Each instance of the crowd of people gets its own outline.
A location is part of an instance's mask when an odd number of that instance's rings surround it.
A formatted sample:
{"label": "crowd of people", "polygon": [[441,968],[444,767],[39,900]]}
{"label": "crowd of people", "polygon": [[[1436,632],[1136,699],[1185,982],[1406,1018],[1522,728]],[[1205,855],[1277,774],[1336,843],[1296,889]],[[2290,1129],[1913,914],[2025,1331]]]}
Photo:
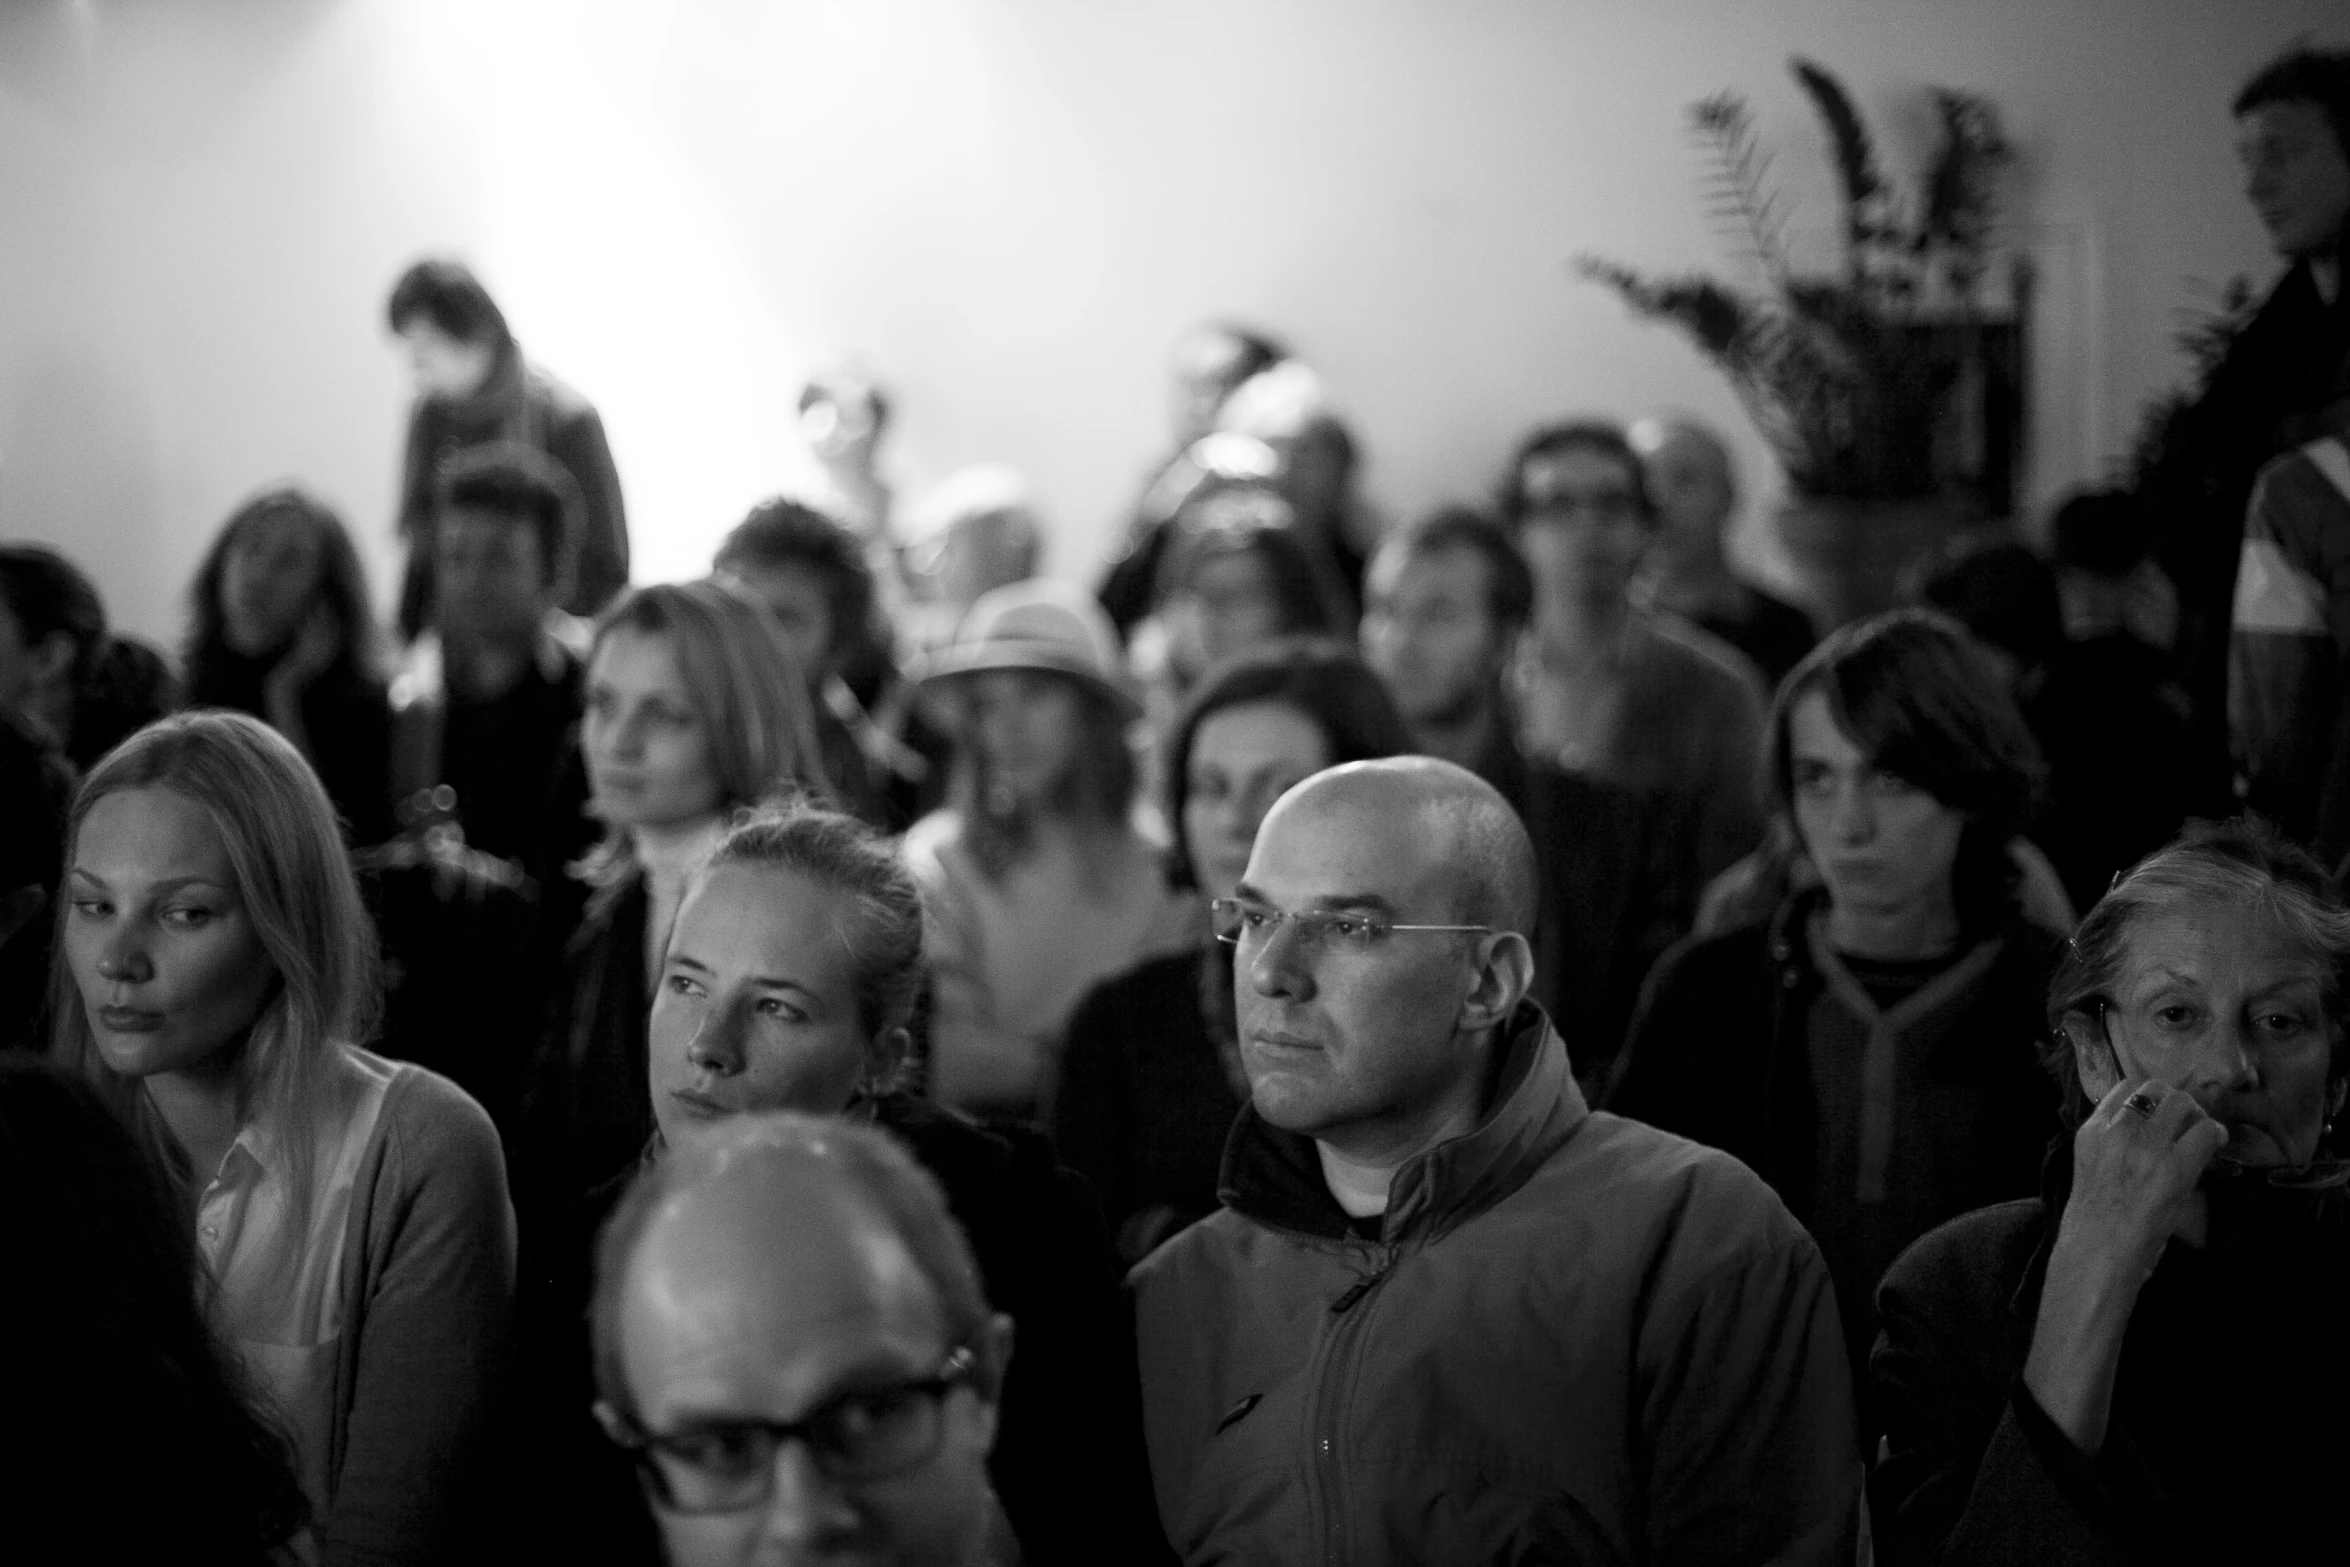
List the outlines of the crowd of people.
{"label": "crowd of people", "polygon": [[903,507],[881,466],[888,393],[846,372],[810,383],[799,416],[826,483],[752,508],[697,581],[631,586],[623,484],[588,400],[524,358],[495,301],[458,261],[412,266],[385,313],[416,384],[396,522],[406,568],[384,631],[346,522],[299,486],[261,492],[228,517],[195,576],[177,660],[109,628],[96,584],[55,550],[0,546],[0,1164],[24,1200],[4,1314],[14,1517],[88,1561],[733,1563],[2100,1562],[2267,1559],[2332,1535],[2350,1281],[2350,1161],[2334,1135],[2350,1073],[2350,303],[2350,54],[2299,50],[2260,73],[2235,103],[2252,199],[2290,265],[2142,487],[2069,496],[2042,532],[1970,534],[1915,565],[1908,608],[1823,628],[1727,552],[1740,481],[1723,435],[1682,414],[1546,423],[1520,440],[1487,498],[1390,526],[1360,493],[1358,446],[1311,369],[1264,331],[1206,323],[1173,354],[1174,436],[1093,587],[1039,576],[1043,526],[1017,473],[984,466]]}

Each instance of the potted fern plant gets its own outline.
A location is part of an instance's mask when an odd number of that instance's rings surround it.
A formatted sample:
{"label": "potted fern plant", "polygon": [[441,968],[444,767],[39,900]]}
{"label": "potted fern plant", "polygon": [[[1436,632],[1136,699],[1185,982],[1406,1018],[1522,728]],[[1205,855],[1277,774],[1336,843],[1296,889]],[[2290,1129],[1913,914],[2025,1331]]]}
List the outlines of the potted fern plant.
{"label": "potted fern plant", "polygon": [[1999,175],[2012,156],[1992,104],[1974,93],[1934,91],[1938,141],[1914,193],[1901,191],[1881,171],[1872,134],[1839,81],[1820,65],[1798,58],[1790,68],[1828,130],[1842,194],[1841,269],[1805,272],[1790,257],[1786,210],[1744,98],[1722,90],[1690,106],[1687,126],[1705,161],[1703,196],[1746,276],[1736,284],[1698,273],[1656,278],[1598,256],[1578,260],[1580,273],[1609,287],[1638,314],[1678,327],[1723,373],[1786,469],[1791,496],[1779,530],[1821,616],[1833,624],[1886,606],[1902,566],[1954,526],[2010,510],[2021,415],[2021,305],[2030,281],[2020,259],[2010,275],[2014,304],[1998,312],[1984,306]]}

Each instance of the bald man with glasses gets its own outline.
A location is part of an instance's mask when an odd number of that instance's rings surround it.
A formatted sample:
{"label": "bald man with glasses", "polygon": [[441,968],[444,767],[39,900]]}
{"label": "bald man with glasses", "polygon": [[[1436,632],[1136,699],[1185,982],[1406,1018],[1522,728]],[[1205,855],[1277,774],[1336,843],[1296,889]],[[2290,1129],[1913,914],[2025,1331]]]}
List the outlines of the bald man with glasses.
{"label": "bald man with glasses", "polygon": [[1239,1049],[1251,1096],[1226,1147],[1219,1212],[1171,1240],[1132,1274],[1150,1453],[1162,1521],[1178,1554],[1192,1562],[1849,1562],[1857,1539],[1860,1460],[1836,1306],[1818,1250],[1763,1184],[1733,1159],[1585,1106],[1558,1036],[1528,994],[1536,877],[1525,830],[1499,793],[1464,769],[1426,757],[1328,769],[1289,790],[1262,823],[1242,884],[1215,908],[1217,935],[1234,943]]}

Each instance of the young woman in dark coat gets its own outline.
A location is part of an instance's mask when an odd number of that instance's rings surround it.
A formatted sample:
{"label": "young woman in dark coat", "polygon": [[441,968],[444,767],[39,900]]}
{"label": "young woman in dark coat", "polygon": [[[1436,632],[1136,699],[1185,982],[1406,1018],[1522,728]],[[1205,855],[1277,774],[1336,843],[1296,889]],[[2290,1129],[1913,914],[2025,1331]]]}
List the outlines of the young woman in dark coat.
{"label": "young woman in dark coat", "polygon": [[2046,1011],[2073,1132],[2052,1147],[2040,1197],[1992,1206],[1936,1229],[1896,1262],[1879,1293],[1883,1330],[1870,1367],[1886,1439],[1870,1488],[1879,1559],[1888,1564],[2246,1562],[2325,1559],[2340,1542],[2339,1479],[2350,1464],[2350,1355],[2340,1326],[2350,1309],[2350,1173],[2331,1134],[2350,1082],[2343,1032],[2350,1021],[2350,908],[2312,860],[2262,829],[2200,826],[2127,873],[2086,918],[2051,986]]}
{"label": "young woman in dark coat", "polygon": [[320,777],[355,846],[375,845],[392,836],[389,709],[386,682],[378,669],[374,622],[363,567],[344,522],[325,502],[299,488],[284,487],[255,496],[230,515],[193,579],[185,663],[188,705],[231,708],[258,716],[293,742]]}
{"label": "young woman in dark coat", "polygon": [[[1175,1230],[1215,1210],[1222,1148],[1247,1091],[1234,1036],[1231,948],[1208,938],[1204,910],[1197,949],[1153,960],[1096,988],[1079,1006],[1068,1028],[1052,1132],[1062,1158],[1091,1180],[1105,1207],[1123,1263],[1136,1262]],[[1330,765],[1409,752],[1413,744],[1383,685],[1348,647],[1334,641],[1299,638],[1243,655],[1207,675],[1178,718],[1165,750],[1166,815],[1176,835],[1176,862],[1183,882],[1206,898],[1227,895],[1245,870],[1257,824],[1287,787]]]}
{"label": "young woman in dark coat", "polygon": [[1788,895],[1764,921],[1684,943],[1660,960],[1640,1003],[1605,1107],[1733,1153],[1767,1179],[1818,1241],[1832,1273],[1856,1367],[1874,1339],[1873,1292],[1887,1265],[1926,1230],[1986,1202],[2029,1194],[2055,1120],[2056,1096],[2038,1065],[2040,1003],[2057,940],[2021,916],[2009,843],[2027,816],[2040,770],[2036,751],[2010,696],[1964,631],[1939,615],[1907,610],[1850,626],[1830,637],[1782,683],[1771,722],[1768,771],[1778,810],[1819,873],[1819,885]]}

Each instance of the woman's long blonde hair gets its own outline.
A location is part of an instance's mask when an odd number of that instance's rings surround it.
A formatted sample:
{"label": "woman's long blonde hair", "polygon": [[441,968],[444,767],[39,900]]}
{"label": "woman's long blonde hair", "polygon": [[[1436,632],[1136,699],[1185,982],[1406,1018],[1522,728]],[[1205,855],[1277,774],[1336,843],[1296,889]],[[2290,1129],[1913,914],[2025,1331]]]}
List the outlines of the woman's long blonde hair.
{"label": "woman's long blonde hair", "polygon": [[[338,1045],[366,1043],[376,1020],[379,991],[376,941],[329,799],[296,748],[267,725],[242,713],[205,709],[164,718],[139,731],[100,761],[75,791],[67,835],[68,857],[94,804],[124,789],[160,788],[180,795],[207,813],[230,862],[237,898],[275,973],[270,993],[237,1053],[240,1114],[275,1138],[290,1164],[292,1217],[305,1227],[311,1210],[321,1143],[340,1119],[331,1054]],[[52,1060],[95,1084],[153,1143],[170,1168],[185,1170],[186,1160],[136,1081],[115,1072],[100,1054],[66,953],[65,922],[71,918],[71,899],[62,899],[50,990]]]}

